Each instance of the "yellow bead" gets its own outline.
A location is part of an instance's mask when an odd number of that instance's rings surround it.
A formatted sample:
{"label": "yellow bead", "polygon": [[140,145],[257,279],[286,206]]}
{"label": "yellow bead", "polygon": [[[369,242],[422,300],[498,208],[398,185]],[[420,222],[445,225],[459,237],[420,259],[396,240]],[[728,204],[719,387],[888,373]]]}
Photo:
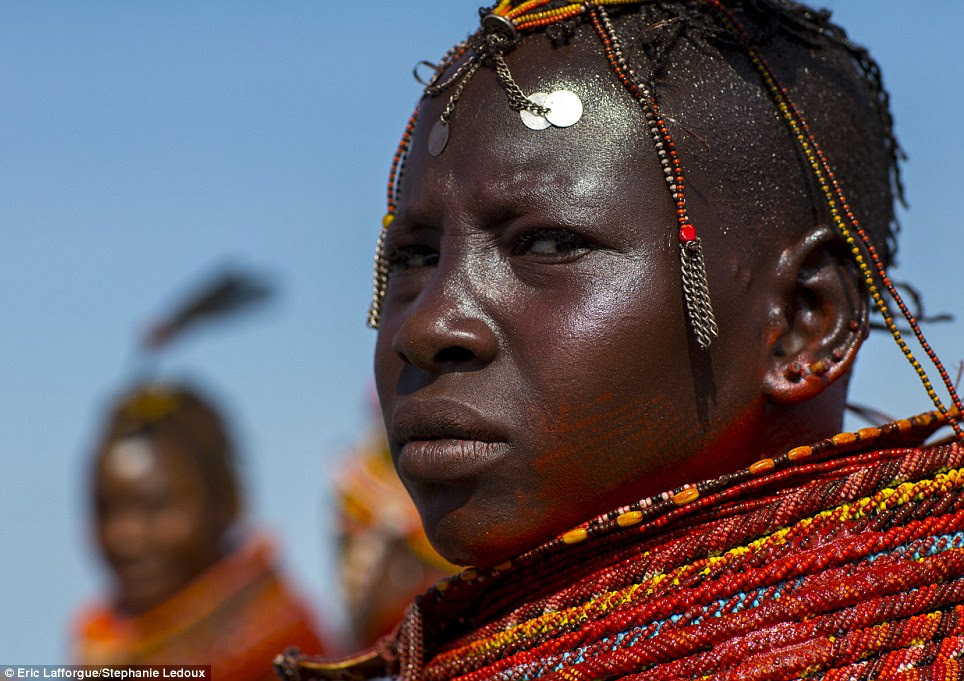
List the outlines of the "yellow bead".
{"label": "yellow bead", "polygon": [[643,514],[639,511],[632,511],[630,512],[624,513],[617,517],[616,522],[619,527],[627,527],[635,525],[642,521]]}
{"label": "yellow bead", "polygon": [[470,581],[474,580],[477,576],[476,571],[471,568],[464,570],[460,573],[459,577],[464,581]]}
{"label": "yellow bead", "polygon": [[586,530],[582,528],[578,528],[565,533],[562,538],[564,543],[569,544],[575,544],[584,541],[588,535]]}
{"label": "yellow bead", "polygon": [[808,446],[802,446],[790,450],[787,455],[790,461],[796,461],[808,457],[812,454],[812,447]]}
{"label": "yellow bead", "polygon": [[682,506],[696,501],[699,497],[699,492],[697,488],[693,487],[684,490],[678,493],[673,496],[673,502],[678,506]]}
{"label": "yellow bead", "polygon": [[846,432],[848,433],[840,433],[832,437],[831,440],[833,444],[837,446],[850,444],[856,441],[857,437],[852,433]]}
{"label": "yellow bead", "polygon": [[775,468],[775,463],[773,459],[767,458],[758,461],[750,465],[749,470],[753,475],[760,475],[771,471]]}
{"label": "yellow bead", "polygon": [[387,229],[392,222],[394,218],[394,214],[390,213],[384,215],[382,221],[382,225],[383,229]]}

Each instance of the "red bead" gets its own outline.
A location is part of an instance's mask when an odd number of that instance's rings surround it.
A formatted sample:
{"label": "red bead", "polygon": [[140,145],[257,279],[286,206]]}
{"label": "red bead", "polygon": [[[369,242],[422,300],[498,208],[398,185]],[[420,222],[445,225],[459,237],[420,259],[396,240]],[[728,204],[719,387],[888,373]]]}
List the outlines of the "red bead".
{"label": "red bead", "polygon": [[696,240],[696,229],[691,223],[684,223],[679,230],[679,241],[684,244]]}

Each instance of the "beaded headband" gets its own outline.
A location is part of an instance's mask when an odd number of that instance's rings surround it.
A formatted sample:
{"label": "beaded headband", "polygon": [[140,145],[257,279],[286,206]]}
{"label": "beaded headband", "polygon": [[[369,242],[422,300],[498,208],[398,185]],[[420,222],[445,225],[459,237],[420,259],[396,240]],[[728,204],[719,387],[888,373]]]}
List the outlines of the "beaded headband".
{"label": "beaded headband", "polygon": [[159,385],[148,385],[138,389],[121,404],[119,411],[120,417],[130,429],[134,429],[146,427],[158,422],[182,407],[182,401],[175,391],[165,386]]}
{"label": "beaded headband", "polygon": [[[699,347],[706,349],[718,333],[710,300],[700,239],[686,211],[684,170],[677,149],[652,91],[639,81],[623,55],[622,45],[605,7],[642,5],[653,0],[586,0],[544,8],[555,0],[502,0],[492,7],[482,10],[482,30],[448,50],[426,86],[425,95],[433,98],[454,87],[447,104],[429,135],[428,152],[435,157],[443,153],[448,140],[449,122],[461,94],[473,74],[484,64],[492,64],[512,108],[520,113],[524,124],[532,129],[575,124],[581,115],[581,102],[577,108],[566,91],[526,96],[513,79],[503,56],[516,45],[521,34],[537,31],[567,19],[586,14],[601,43],[606,58],[616,78],[642,107],[677,214],[677,235],[680,246],[682,285],[688,317]],[[718,24],[741,44],[780,115],[791,132],[811,172],[836,229],[846,243],[867,290],[884,323],[915,372],[938,412],[952,427],[958,439],[964,440],[961,422],[964,408],[946,369],[926,339],[918,322],[891,281],[872,239],[857,219],[827,156],[811,132],[809,124],[762,54],[754,47],[746,28],[722,0],[691,0],[708,9]],[[388,282],[388,266],[384,253],[385,235],[395,215],[401,177],[419,110],[417,106],[407,123],[389,172],[387,210],[376,247],[372,303],[369,310],[368,325],[377,329]],[[903,338],[881,289],[886,290],[941,378],[954,408],[949,411],[936,392],[931,380]],[[464,62],[442,81],[443,75],[465,56]]]}

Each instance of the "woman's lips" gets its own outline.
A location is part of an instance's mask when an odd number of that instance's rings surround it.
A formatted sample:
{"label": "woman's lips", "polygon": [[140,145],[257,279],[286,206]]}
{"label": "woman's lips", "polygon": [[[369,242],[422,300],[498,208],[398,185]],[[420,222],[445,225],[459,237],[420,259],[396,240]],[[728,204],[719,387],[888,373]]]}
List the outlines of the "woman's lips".
{"label": "woman's lips", "polygon": [[507,455],[509,450],[508,443],[443,437],[435,439],[413,439],[404,443],[399,451],[397,464],[399,472],[402,477],[413,481],[435,483],[453,482],[475,477]]}
{"label": "woman's lips", "polygon": [[510,449],[505,428],[483,411],[471,405],[447,398],[413,398],[403,402],[394,413],[391,423],[391,437],[398,445],[397,466],[399,474],[406,480],[425,483],[442,483],[473,478],[506,456]]}

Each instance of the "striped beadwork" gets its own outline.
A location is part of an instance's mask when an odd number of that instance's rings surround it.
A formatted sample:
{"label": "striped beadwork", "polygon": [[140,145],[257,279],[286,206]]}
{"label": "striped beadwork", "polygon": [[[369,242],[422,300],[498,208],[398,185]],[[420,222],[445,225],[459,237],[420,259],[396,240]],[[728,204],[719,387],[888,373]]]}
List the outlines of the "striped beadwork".
{"label": "striped beadwork", "polygon": [[890,448],[830,458],[762,476],[636,523],[624,513],[589,540],[567,533],[552,548],[534,552],[499,569],[473,570],[469,579],[456,578],[420,599],[425,663],[416,676],[427,681],[458,681],[556,679],[695,679],[889,678],[899,670],[931,674],[955,668],[964,646],[964,449],[957,443],[928,449]]}

